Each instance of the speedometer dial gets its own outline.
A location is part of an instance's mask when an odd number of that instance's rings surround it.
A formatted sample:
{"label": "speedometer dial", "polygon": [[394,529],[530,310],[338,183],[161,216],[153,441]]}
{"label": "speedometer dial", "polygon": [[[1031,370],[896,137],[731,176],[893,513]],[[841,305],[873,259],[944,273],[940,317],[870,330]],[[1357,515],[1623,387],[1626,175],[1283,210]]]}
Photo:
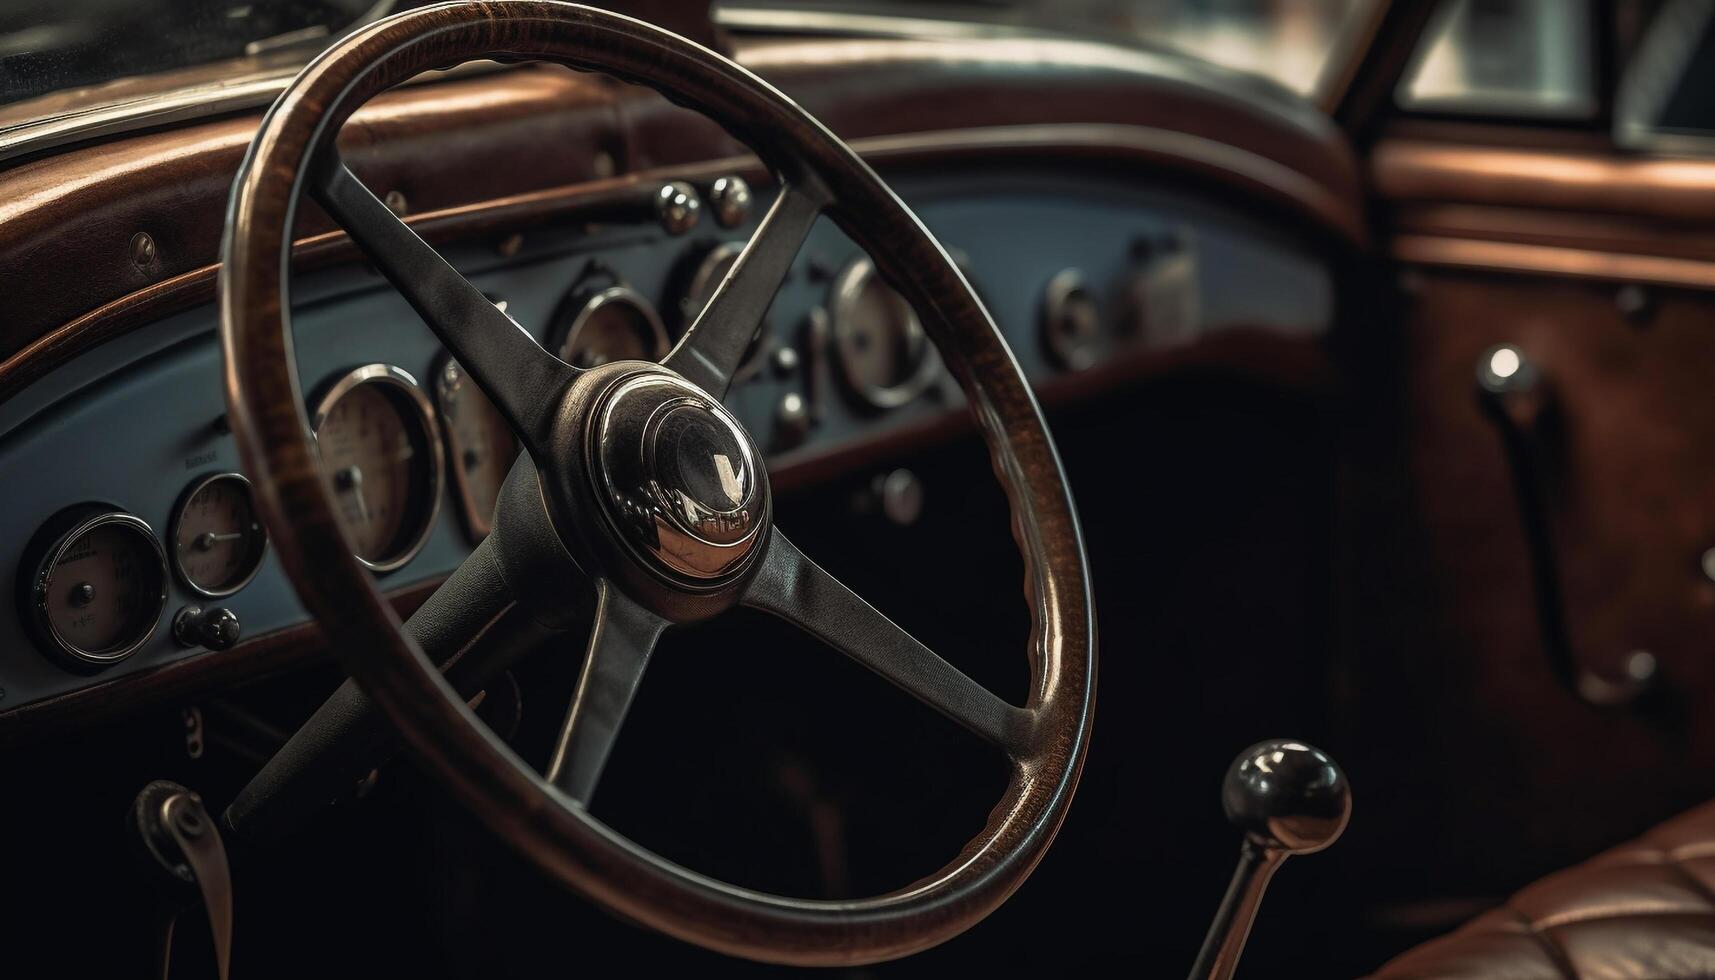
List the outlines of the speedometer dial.
{"label": "speedometer dial", "polygon": [[[744,242],[725,242],[714,247],[701,256],[692,272],[684,294],[678,305],[682,320],[681,333],[689,329],[714,295],[744,250]],[[734,374],[734,381],[739,382],[751,377],[759,366],[766,345],[764,341],[770,330],[770,321],[765,315],[750,340]]]}
{"label": "speedometer dial", "polygon": [[840,274],[833,286],[832,335],[844,378],[852,392],[873,408],[890,409],[909,403],[935,380],[941,362],[910,304],[879,277],[870,259],[858,258]]}
{"label": "speedometer dial", "polygon": [[665,329],[653,306],[632,288],[616,285],[592,293],[576,292],[565,305],[571,312],[569,323],[555,331],[563,334],[556,352],[567,363],[579,368],[590,368],[620,360],[658,360],[666,354],[668,345]]}
{"label": "speedometer dial", "polygon": [[36,562],[30,597],[40,638],[58,653],[87,664],[105,665],[124,659],[141,647],[154,632],[166,602],[166,573],[163,552],[150,527],[136,516],[94,505],[62,514],[44,534],[51,543]]}
{"label": "speedometer dial", "polygon": [[359,560],[376,571],[388,571],[404,565],[419,551],[433,525],[444,483],[440,434],[427,398],[411,375],[395,366],[376,364],[362,367],[338,379],[328,388],[315,413],[312,425],[324,470],[332,482],[343,524]]}

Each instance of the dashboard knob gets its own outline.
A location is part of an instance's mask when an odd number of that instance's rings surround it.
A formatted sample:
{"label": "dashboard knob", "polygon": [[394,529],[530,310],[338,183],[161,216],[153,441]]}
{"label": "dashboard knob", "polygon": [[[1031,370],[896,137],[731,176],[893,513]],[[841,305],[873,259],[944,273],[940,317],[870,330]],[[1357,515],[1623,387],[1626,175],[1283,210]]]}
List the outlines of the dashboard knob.
{"label": "dashboard knob", "polygon": [[789,448],[798,444],[808,435],[811,423],[809,408],[804,398],[796,392],[790,392],[782,397],[775,414],[775,442],[781,448]]}
{"label": "dashboard knob", "polygon": [[212,607],[186,606],[176,614],[173,621],[173,633],[178,642],[188,647],[202,647],[212,651],[225,651],[236,644],[241,634],[241,624],[237,615],[228,607]]}
{"label": "dashboard knob", "polygon": [[695,227],[700,216],[701,202],[694,188],[683,180],[665,183],[658,191],[655,198],[655,215],[662,228],[671,235],[682,235]]}
{"label": "dashboard knob", "polygon": [[1540,376],[1535,365],[1515,344],[1500,344],[1488,348],[1479,359],[1476,372],[1478,384],[1482,390],[1497,395],[1528,394],[1537,386]]}
{"label": "dashboard knob", "polygon": [[752,211],[753,195],[747,182],[735,175],[720,177],[710,187],[709,202],[716,221],[721,227],[732,228],[744,222]]}

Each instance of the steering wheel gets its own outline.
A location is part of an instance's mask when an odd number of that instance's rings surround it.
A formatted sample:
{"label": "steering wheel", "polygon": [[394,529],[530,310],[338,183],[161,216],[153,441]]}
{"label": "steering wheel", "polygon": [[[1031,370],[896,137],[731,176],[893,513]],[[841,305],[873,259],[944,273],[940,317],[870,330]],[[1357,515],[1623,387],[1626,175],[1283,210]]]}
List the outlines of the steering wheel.
{"label": "steering wheel", "polygon": [[[1001,335],[953,261],[908,208],[847,145],[768,83],[724,57],[664,30],[603,10],[542,0],[444,3],[379,20],[347,37],[309,64],[270,109],[234,181],[225,231],[219,294],[225,389],[233,432],[283,569],[356,685],[324,706],[249,791],[262,798],[328,761],[371,701],[429,774],[525,858],[608,910],[712,950],[786,965],[856,964],[903,956],[958,935],[1006,900],[1040,860],[1065,816],[1083,764],[1093,714],[1096,650],[1086,555],[1065,478],[1040,409]],[[778,183],[778,195],[750,242],[686,334],[661,363],[618,362],[580,371],[549,354],[381,203],[342,163],[333,139],[353,110],[378,93],[420,72],[479,58],[552,62],[641,84],[713,119],[754,149]],[[896,892],[860,900],[816,901],[766,894],[710,879],[644,850],[592,817],[586,806],[656,641],[665,630],[712,617],[740,604],[777,614],[875,671],[1008,754],[1012,777],[981,833],[941,870]],[[801,554],[772,523],[768,480],[757,446],[721,402],[748,343],[813,223],[824,213],[856,242],[917,311],[967,398],[1009,500],[1014,535],[1025,560],[1032,687],[1022,708],[1001,699],[940,658]],[[314,449],[295,368],[285,283],[296,207],[305,189],[343,227],[493,401],[523,446],[487,538],[411,620],[403,625],[354,555]],[[480,721],[438,669],[508,611],[522,606],[546,624],[593,584],[597,599],[581,676],[551,765],[540,775]]]}

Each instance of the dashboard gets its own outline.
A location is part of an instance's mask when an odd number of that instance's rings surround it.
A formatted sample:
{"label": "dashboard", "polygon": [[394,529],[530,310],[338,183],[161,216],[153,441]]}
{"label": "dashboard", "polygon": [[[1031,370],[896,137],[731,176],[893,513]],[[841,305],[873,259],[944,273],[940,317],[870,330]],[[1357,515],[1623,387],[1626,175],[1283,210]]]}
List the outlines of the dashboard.
{"label": "dashboard", "polygon": [[[203,305],[131,331],[60,366],[0,405],[0,477],[8,505],[0,516],[0,574],[13,601],[0,610],[0,712],[192,658],[245,656],[241,642],[308,622],[258,523],[225,416],[215,308]],[[890,182],[946,246],[986,303],[1032,384],[1070,387],[1131,357],[1190,348],[1227,333],[1260,331],[1302,341],[1321,337],[1336,316],[1333,275],[1325,259],[1298,236],[1206,193],[1142,185],[1115,172],[998,166],[956,175],[899,174]],[[355,552],[388,589],[437,582],[486,534],[496,492],[518,450],[502,422],[403,299],[368,267],[352,264],[299,274],[291,281],[295,353],[309,423]],[[962,412],[962,397],[913,312],[844,235],[825,218],[812,232],[754,341],[727,401],[778,471],[922,431]],[[662,184],[662,209],[638,220],[566,221],[441,249],[448,259],[546,347],[579,367],[625,358],[659,358],[687,328],[766,210],[772,191],[725,174]]]}

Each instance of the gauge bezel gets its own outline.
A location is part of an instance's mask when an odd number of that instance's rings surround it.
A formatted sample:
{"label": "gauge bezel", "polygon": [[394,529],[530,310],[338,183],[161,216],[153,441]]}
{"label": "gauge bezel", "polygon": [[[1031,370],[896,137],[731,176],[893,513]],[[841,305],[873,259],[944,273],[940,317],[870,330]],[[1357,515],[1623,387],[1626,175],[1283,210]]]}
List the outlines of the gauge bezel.
{"label": "gauge bezel", "polygon": [[642,314],[653,346],[649,360],[660,361],[669,351],[669,336],[659,313],[643,294],[626,285],[614,284],[589,293],[574,292],[572,302],[579,304],[577,310],[554,348],[556,355],[569,364],[573,363],[568,357],[572,343],[594,314],[601,308],[619,303],[627,304]]}
{"label": "gauge bezel", "polygon": [[[160,541],[150,525],[139,516],[114,508],[100,510],[73,523],[70,528],[58,536],[37,564],[31,586],[31,604],[40,637],[48,642],[56,653],[88,666],[107,667],[127,659],[145,646],[158,630],[168,602],[168,562]],[[66,639],[55,626],[47,608],[50,583],[54,572],[69,547],[85,534],[107,524],[121,525],[139,533],[151,546],[155,555],[159,590],[156,607],[147,629],[131,643],[109,652],[89,652]]]}
{"label": "gauge bezel", "polygon": [[830,307],[831,335],[842,379],[848,389],[874,409],[887,410],[902,407],[922,395],[934,384],[942,369],[938,350],[924,328],[915,310],[901,297],[910,325],[924,335],[924,356],[912,375],[897,385],[883,386],[868,383],[859,376],[848,353],[853,334],[854,303],[873,280],[891,291],[891,286],[877,278],[875,266],[868,256],[860,255],[844,268],[834,280]]}
{"label": "gauge bezel", "polygon": [[[1093,367],[1100,361],[1105,317],[1094,288],[1079,268],[1068,266],[1051,277],[1044,288],[1039,313],[1039,331],[1047,351],[1059,367],[1071,371],[1082,371]],[[1084,294],[1095,313],[1095,333],[1085,337],[1063,333],[1058,326],[1067,317],[1069,304],[1078,293]]]}
{"label": "gauge bezel", "polygon": [[[725,263],[736,260],[744,251],[749,242],[728,240],[712,246],[698,260],[679,303],[682,320],[680,335],[686,333],[706,306],[718,284],[714,280],[718,269]],[[741,362],[733,374],[733,385],[741,384],[754,376],[765,362],[770,352],[770,329],[767,314],[756,328],[760,336],[754,349]],[[693,310],[690,303],[701,294],[705,300]]]}
{"label": "gauge bezel", "polygon": [[395,571],[409,563],[424,547],[436,524],[445,488],[445,460],[443,438],[433,405],[424,389],[408,371],[390,364],[372,363],[352,369],[327,384],[312,413],[310,429],[312,440],[319,442],[319,431],[334,405],[343,397],[362,384],[379,384],[404,395],[407,403],[414,408],[430,455],[430,482],[428,507],[409,545],[397,555],[380,561],[371,561],[353,552],[353,557],[366,568],[378,573]]}
{"label": "gauge bezel", "polygon": [[[208,598],[222,598],[233,595],[254,580],[265,560],[270,541],[267,529],[256,514],[253,487],[243,474],[230,471],[217,471],[196,479],[182,492],[175,505],[172,519],[169,524],[168,555],[172,570],[182,584],[195,594]],[[254,526],[261,536],[261,545],[248,572],[229,588],[211,590],[197,583],[183,567],[178,550],[178,535],[185,510],[192,499],[206,487],[217,481],[229,479],[239,482],[250,499]]]}
{"label": "gauge bezel", "polygon": [[[435,369],[435,401],[438,414],[445,422],[443,430],[453,487],[467,534],[473,543],[478,543],[492,533],[492,513],[481,513],[476,504],[463,468],[460,464],[455,432],[448,401],[451,396],[447,368],[456,366],[463,384],[476,385],[475,380],[449,352],[445,352]],[[512,441],[513,453],[507,467],[514,465],[522,449],[516,434],[506,425],[502,416],[501,421]]]}

